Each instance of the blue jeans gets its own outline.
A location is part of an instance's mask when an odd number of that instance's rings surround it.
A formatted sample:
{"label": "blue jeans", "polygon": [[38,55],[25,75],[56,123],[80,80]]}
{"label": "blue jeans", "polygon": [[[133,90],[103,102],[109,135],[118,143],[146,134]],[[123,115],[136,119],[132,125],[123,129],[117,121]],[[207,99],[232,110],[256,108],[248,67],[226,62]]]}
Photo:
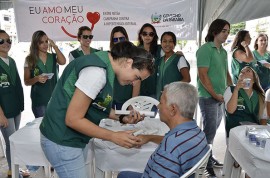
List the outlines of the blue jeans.
{"label": "blue jeans", "polygon": [[87,172],[85,164],[87,157],[87,151],[83,148],[77,148],[59,145],[54,142],[51,141],[41,134],[41,146],[46,157],[51,164],[54,168],[60,178],[87,178]]}
{"label": "blue jeans", "polygon": [[43,106],[32,107],[33,115],[34,113],[35,118],[43,117],[45,113],[46,109],[46,106],[43,105]]}
{"label": "blue jeans", "polygon": [[141,178],[143,174],[141,173],[129,171],[123,171],[119,173],[117,177],[118,178]]}
{"label": "blue jeans", "polygon": [[[218,101],[211,97],[212,98],[206,98],[200,97],[199,100],[199,104],[203,121],[203,130],[206,136],[207,142],[209,144],[213,144],[214,138],[216,134],[216,132],[221,122],[223,116],[224,110],[223,111],[224,105],[224,104]],[[209,160],[207,166],[208,168],[212,168],[213,167],[212,163],[209,158]],[[210,156],[211,158],[212,156],[212,151]]]}
{"label": "blue jeans", "polygon": [[13,134],[13,133],[19,129],[19,127],[21,119],[21,113],[19,114],[13,118],[7,118],[8,120],[8,127],[5,128],[1,127],[0,126],[2,134],[6,144],[6,154],[9,170],[11,170],[11,162],[10,147],[9,136]]}

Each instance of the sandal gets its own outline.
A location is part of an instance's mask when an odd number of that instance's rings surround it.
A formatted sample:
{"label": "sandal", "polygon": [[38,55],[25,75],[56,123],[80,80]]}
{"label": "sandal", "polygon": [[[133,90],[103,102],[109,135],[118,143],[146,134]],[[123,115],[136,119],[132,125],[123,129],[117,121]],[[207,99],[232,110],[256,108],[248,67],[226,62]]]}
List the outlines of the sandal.
{"label": "sandal", "polygon": [[21,169],[19,170],[20,174],[21,175],[25,178],[30,176],[30,172],[26,169],[26,170]]}

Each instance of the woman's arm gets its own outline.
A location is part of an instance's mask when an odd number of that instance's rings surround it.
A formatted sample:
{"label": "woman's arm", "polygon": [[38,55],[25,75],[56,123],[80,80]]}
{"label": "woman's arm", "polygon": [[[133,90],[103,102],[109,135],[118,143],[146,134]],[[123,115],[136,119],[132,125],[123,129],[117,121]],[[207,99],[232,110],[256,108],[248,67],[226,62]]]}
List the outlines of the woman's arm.
{"label": "woman's arm", "polygon": [[[231,114],[235,112],[237,108],[238,95],[239,89],[244,87],[244,84],[242,80],[240,79],[239,79],[236,86],[235,87],[231,97],[228,102],[226,106],[227,110],[227,112]],[[231,90],[230,89],[229,86],[227,89]]]}
{"label": "woman's arm", "polygon": [[184,78],[180,81],[190,83],[191,79],[190,78],[189,68],[187,67],[183,67],[185,68],[181,68],[180,71],[180,72],[183,77]]}
{"label": "woman's arm", "polygon": [[241,50],[236,50],[234,54],[234,58],[235,58],[243,62],[250,63],[252,60],[253,62],[254,57],[252,52],[251,51],[249,47],[244,40],[241,44],[245,49],[246,52],[245,52]]}
{"label": "woman's arm", "polygon": [[62,52],[60,51],[58,47],[54,42],[53,40],[49,39],[48,39],[52,48],[53,48],[56,53],[57,57],[56,59],[58,64],[60,65],[64,65],[66,63],[66,59]]}

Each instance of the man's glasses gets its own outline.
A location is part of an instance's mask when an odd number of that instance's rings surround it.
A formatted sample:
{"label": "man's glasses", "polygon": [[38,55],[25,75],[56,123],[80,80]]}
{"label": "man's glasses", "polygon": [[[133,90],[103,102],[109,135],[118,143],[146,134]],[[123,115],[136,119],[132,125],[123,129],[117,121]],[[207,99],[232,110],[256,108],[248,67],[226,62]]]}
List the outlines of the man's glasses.
{"label": "man's glasses", "polygon": [[93,39],[93,35],[81,35],[83,39],[88,39],[89,37],[90,40]]}
{"label": "man's glasses", "polygon": [[116,43],[119,41],[121,42],[126,40],[126,38],[124,37],[119,37],[117,38],[113,38],[113,42]]}
{"label": "man's glasses", "polygon": [[147,36],[154,37],[155,35],[155,33],[153,32],[148,32],[150,33],[146,32],[142,32],[142,36],[145,36],[143,37]]}
{"label": "man's glasses", "polygon": [[4,44],[5,40],[8,44],[12,44],[12,40],[10,39],[5,39],[7,40],[3,39],[0,38],[0,45]]}

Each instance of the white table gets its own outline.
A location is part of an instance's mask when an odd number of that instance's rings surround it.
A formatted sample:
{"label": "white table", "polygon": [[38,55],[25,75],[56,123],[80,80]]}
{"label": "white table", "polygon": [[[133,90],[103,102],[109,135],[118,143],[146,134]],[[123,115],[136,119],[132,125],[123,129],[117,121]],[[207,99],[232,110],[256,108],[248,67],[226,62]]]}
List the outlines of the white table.
{"label": "white table", "polygon": [[10,139],[11,158],[12,170],[12,177],[14,178],[18,178],[19,168],[20,164],[24,165],[28,165],[43,166],[48,169],[45,170],[45,171],[47,178],[48,176],[50,164],[46,158],[42,150],[40,143],[40,133],[39,126],[42,120],[42,118],[38,118],[28,124],[11,135],[9,139]]}
{"label": "white table", "polygon": [[[270,145],[268,145],[268,147],[264,149],[259,148],[254,145],[250,144],[248,138],[245,137],[246,126],[239,126],[230,130],[228,149],[229,154],[226,154],[225,165],[223,165],[227,168],[224,170],[224,174],[225,178],[230,178],[233,170],[233,165],[234,161],[237,161],[238,163],[242,168],[250,177],[255,178],[263,178],[270,177],[270,151],[269,153],[270,148],[268,148]],[[256,128],[265,128],[270,131],[270,126],[258,126],[257,124]],[[240,175],[239,173],[236,174]]]}
{"label": "white table", "polygon": [[[104,177],[105,172],[109,172],[109,176],[111,171],[124,171],[126,170],[139,172],[143,172],[148,160],[150,156],[157,147],[158,145],[154,143],[148,143],[144,145],[140,148],[135,148],[127,149],[116,145],[110,142],[99,139],[94,139],[95,162],[96,170],[96,178]],[[144,124],[143,123],[133,126],[125,126],[119,127],[120,123],[114,122],[111,127],[105,125],[106,121],[111,121],[107,119],[101,121],[100,126],[108,129],[117,131],[122,130],[131,130],[143,128]],[[170,129],[158,119],[150,119],[145,122],[152,122],[151,127],[159,127],[160,129],[157,134],[164,135]],[[151,128],[148,130],[151,132]]]}

